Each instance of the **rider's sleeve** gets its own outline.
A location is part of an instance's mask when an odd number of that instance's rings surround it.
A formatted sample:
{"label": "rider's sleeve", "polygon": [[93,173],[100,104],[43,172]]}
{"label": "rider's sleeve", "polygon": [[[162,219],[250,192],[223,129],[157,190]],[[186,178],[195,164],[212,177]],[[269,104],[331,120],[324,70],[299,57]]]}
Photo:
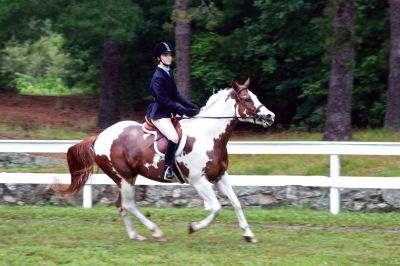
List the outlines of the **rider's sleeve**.
{"label": "rider's sleeve", "polygon": [[196,109],[197,107],[189,100],[177,90],[177,96],[176,94],[177,99],[177,103],[178,102],[183,105],[183,106],[187,108],[191,108]]}
{"label": "rider's sleeve", "polygon": [[155,78],[155,79],[152,84],[152,87],[154,95],[158,103],[168,108],[171,112],[171,113],[178,114],[182,116],[186,113],[186,108],[172,100],[171,99],[166,92],[166,86],[165,81],[161,78]]}

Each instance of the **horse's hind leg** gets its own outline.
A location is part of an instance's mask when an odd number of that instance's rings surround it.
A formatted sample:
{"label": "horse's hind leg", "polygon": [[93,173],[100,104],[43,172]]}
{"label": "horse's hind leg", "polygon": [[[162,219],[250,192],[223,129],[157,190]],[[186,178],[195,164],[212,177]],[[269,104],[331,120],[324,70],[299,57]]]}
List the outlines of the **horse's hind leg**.
{"label": "horse's hind leg", "polygon": [[189,225],[189,233],[192,233],[197,231],[206,227],[214,220],[216,216],[218,216],[221,209],[221,206],[216,196],[212,186],[204,177],[198,180],[197,180],[192,183],[193,186],[206,203],[210,206],[211,210],[211,214],[201,221],[199,222],[191,222]]}
{"label": "horse's hind leg", "polygon": [[131,219],[127,210],[123,205],[122,202],[122,191],[121,191],[118,196],[117,205],[120,215],[123,221],[125,227],[127,231],[128,235],[130,239],[140,240],[141,241],[146,239],[146,238],[138,234],[136,230],[134,228]]}
{"label": "horse's hind leg", "polygon": [[[135,202],[135,191],[134,186],[123,180],[121,183],[121,202],[122,210],[126,211],[127,210],[136,216],[141,222],[145,226],[152,231],[152,235],[156,240],[161,241],[165,241],[164,235],[158,226],[143,215],[137,208]],[[136,233],[132,226],[131,220],[127,213],[125,216],[121,213],[123,219],[128,232],[129,237],[132,239],[144,240],[145,238]]]}
{"label": "horse's hind leg", "polygon": [[236,213],[237,219],[238,217],[240,227],[244,230],[244,234],[243,235],[246,241],[250,242],[251,243],[256,243],[257,241],[247,222],[241,207],[241,205],[229,182],[228,177],[228,173],[225,172],[218,183],[217,184],[218,189],[225,195],[227,196],[231,203]]}

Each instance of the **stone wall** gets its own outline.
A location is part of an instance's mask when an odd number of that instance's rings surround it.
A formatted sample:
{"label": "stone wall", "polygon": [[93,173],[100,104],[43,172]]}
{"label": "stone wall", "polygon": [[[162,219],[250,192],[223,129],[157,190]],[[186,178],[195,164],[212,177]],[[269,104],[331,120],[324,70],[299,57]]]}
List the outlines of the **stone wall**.
{"label": "stone wall", "polygon": [[[284,187],[234,187],[235,192],[243,206],[250,207],[257,207],[272,208],[284,206],[291,207],[306,207],[318,210],[329,210],[329,188],[293,186]],[[72,196],[56,196],[49,185],[28,185],[0,184],[0,204],[17,205],[31,204],[38,205],[57,205],[64,206],[69,205],[82,206],[82,192]],[[203,207],[203,202],[192,187],[188,186],[136,186],[136,201],[139,206],[174,207]],[[400,190],[373,189],[341,189],[341,207],[350,211],[400,211]],[[0,154],[0,167],[21,167],[25,164],[42,166],[57,163],[66,163],[62,160],[35,156],[25,154]],[[93,204],[115,205],[118,192],[116,186],[108,185],[93,185]],[[223,206],[231,206],[227,198],[217,193],[219,199]]]}

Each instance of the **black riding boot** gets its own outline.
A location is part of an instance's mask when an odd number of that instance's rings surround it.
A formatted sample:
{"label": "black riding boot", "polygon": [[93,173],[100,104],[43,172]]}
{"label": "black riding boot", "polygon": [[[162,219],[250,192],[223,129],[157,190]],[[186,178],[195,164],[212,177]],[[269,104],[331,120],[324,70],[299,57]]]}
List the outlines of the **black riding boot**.
{"label": "black riding boot", "polygon": [[163,174],[164,180],[172,181],[173,177],[174,177],[172,169],[172,164],[174,160],[175,152],[177,144],[176,145],[173,141],[169,140],[167,150],[165,155],[164,172],[164,176]]}

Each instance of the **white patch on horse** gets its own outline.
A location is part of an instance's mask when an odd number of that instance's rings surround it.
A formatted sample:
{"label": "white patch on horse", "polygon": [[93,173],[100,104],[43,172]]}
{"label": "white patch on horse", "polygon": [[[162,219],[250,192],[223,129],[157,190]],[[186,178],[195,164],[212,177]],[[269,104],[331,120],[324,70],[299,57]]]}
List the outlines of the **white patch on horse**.
{"label": "white patch on horse", "polygon": [[146,168],[149,170],[150,166],[151,167],[157,168],[158,166],[159,161],[161,160],[161,156],[156,153],[153,158],[153,162],[151,164],[149,163],[145,163],[144,166]]}
{"label": "white patch on horse", "polygon": [[146,140],[148,136],[149,138],[150,134],[146,133],[144,133],[143,136],[143,140]]}
{"label": "white patch on horse", "polygon": [[227,127],[234,118],[235,114],[234,104],[232,101],[235,100],[227,96],[231,90],[225,89],[210,97],[205,107],[202,108],[199,117],[205,116],[210,117],[233,117],[231,118],[221,118],[211,119],[207,118],[189,119],[182,121],[188,129],[195,129],[188,131],[188,138],[194,137],[196,141],[193,145],[192,152],[188,153],[184,153],[177,157],[176,161],[179,163],[183,163],[190,170],[189,177],[193,182],[205,176],[204,169],[209,159],[205,151],[210,151],[214,149],[214,140],[226,131]]}
{"label": "white patch on horse", "polygon": [[140,124],[134,121],[121,121],[111,126],[100,133],[95,142],[94,147],[95,154],[99,156],[103,155],[107,156],[108,159],[111,160],[110,156],[111,148],[111,147],[113,143],[123,131],[127,127],[136,125],[140,125]]}

